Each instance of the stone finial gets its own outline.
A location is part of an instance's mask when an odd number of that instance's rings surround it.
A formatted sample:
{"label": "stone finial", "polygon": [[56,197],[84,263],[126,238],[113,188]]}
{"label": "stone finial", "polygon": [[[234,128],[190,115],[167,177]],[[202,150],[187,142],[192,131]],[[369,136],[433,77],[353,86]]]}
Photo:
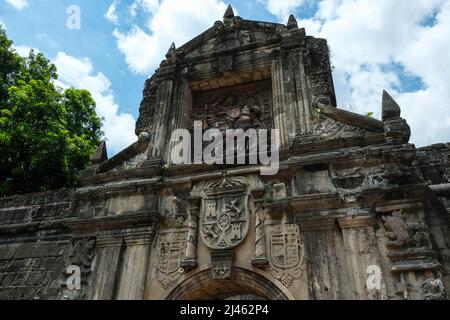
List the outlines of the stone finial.
{"label": "stone finial", "polygon": [[287,25],[287,28],[290,30],[294,29],[298,29],[298,24],[296,19],[292,13],[289,17]]}
{"label": "stone finial", "polygon": [[382,120],[384,121],[388,119],[396,118],[400,117],[401,113],[401,110],[399,106],[393,98],[385,91],[383,91],[382,106]]}
{"label": "stone finial", "polygon": [[230,19],[231,19],[235,16],[234,13],[233,9],[231,5],[229,5],[225,13],[223,19],[224,17],[224,21]]}
{"label": "stone finial", "polygon": [[105,140],[104,142],[103,140],[95,152],[91,156],[90,158],[91,164],[99,164],[104,162],[108,160],[106,144]]}
{"label": "stone finial", "polygon": [[176,49],[175,43],[173,41],[166,55],[166,59],[167,58],[173,57],[172,56]]}

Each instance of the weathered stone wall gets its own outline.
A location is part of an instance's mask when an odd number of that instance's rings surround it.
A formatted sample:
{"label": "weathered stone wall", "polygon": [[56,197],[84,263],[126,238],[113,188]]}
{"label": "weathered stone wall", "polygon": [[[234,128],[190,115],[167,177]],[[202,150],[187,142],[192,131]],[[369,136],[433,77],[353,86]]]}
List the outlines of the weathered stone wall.
{"label": "weathered stone wall", "polygon": [[63,223],[75,215],[75,203],[72,191],[66,192],[52,192],[26,195],[0,199],[0,299],[30,299],[50,297],[56,297],[60,289],[59,281],[65,266],[64,260],[70,246],[70,234]]}
{"label": "weathered stone wall", "polygon": [[[259,272],[288,292],[284,296],[299,299],[390,299],[403,298],[418,299],[422,297],[419,289],[422,280],[415,279],[422,268],[430,268],[425,264],[434,264],[432,247],[443,265],[448,265],[450,224],[437,195],[421,186],[421,177],[414,174],[412,163],[416,164],[414,147],[408,145],[342,149],[338,152],[323,152],[319,155],[297,157],[274,179],[257,182],[259,177],[248,178],[252,183],[251,190],[265,185],[264,216],[266,247],[264,256],[270,261],[270,241],[272,224],[276,229],[286,213],[288,225],[295,220],[301,231],[306,264],[301,276],[287,281],[269,267],[252,266],[250,257],[255,256],[253,244],[259,244],[258,231],[251,229],[244,246],[238,250],[236,266],[257,273],[249,278],[260,283]],[[191,297],[189,292],[173,294],[179,297],[204,298],[214,295],[214,282],[203,273],[210,263],[208,249],[200,244],[194,257],[199,265],[180,279],[176,276],[165,288],[160,286],[162,279],[154,268],[159,263],[158,242],[163,230],[174,230],[173,221],[164,217],[157,236],[153,238],[155,222],[159,219],[150,218],[155,210],[161,218],[170,214],[172,198],[186,199],[192,187],[191,183],[172,184],[179,171],[165,171],[163,180],[172,183],[160,190],[154,179],[146,183],[133,181],[82,188],[78,190],[27,195],[2,199],[0,213],[0,294],[3,299],[59,299],[68,298],[121,299],[164,298],[185,279],[202,277],[207,293]],[[70,265],[81,265],[83,272],[83,291],[75,293],[66,289],[64,270]],[[377,291],[368,291],[365,284],[367,278],[366,269],[372,265],[380,266],[383,273],[383,287]],[[396,234],[398,227],[412,228],[426,219],[432,244],[420,235],[425,229],[411,229],[411,240],[401,238],[402,234]],[[182,181],[198,181],[214,179],[214,173],[202,177],[186,172],[190,178]],[[251,225],[259,225],[256,216],[259,208],[251,206]],[[181,200],[181,212],[190,212],[193,202]],[[249,286],[246,294],[257,293],[267,298],[258,286]],[[230,286],[229,295],[235,294],[243,285]],[[431,252],[427,260],[411,264],[417,258],[426,256]],[[300,293],[304,283],[309,291]],[[443,275],[444,282],[448,282],[448,275]],[[280,186],[286,188],[285,192],[279,190]],[[422,156],[419,149],[417,160]]]}
{"label": "weathered stone wall", "polygon": [[415,165],[420,170],[421,174],[425,181],[429,184],[435,185],[439,184],[450,183],[450,143],[445,144],[438,144],[425,147],[418,149],[418,159]]}

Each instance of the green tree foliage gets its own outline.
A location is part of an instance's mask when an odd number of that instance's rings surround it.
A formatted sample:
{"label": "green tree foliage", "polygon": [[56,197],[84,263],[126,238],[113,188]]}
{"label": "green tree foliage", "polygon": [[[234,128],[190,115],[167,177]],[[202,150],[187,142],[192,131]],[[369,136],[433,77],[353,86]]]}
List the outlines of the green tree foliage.
{"label": "green tree foliage", "polygon": [[28,57],[22,58],[12,49],[12,42],[8,39],[4,30],[0,27],[0,187],[0,196],[22,193],[35,192],[74,186],[79,182],[79,170],[84,169],[88,164],[90,156],[99,144],[102,137],[101,122],[95,111],[95,102],[88,91],[71,88],[66,90],[56,87],[54,83],[57,78],[57,68],[40,53],[30,52]]}

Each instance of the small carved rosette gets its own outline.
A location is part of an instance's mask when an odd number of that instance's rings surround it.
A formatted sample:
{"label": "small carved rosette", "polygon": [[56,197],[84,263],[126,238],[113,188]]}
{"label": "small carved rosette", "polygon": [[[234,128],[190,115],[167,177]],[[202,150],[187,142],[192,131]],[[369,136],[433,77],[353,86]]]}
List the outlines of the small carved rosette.
{"label": "small carved rosette", "polygon": [[240,179],[232,178],[225,178],[218,183],[215,181],[208,183],[205,190],[207,197],[203,199],[201,215],[201,237],[206,246],[211,249],[218,250],[230,249],[239,245],[245,238],[248,232],[249,226],[249,211],[248,204],[249,196],[245,191],[247,186]]}
{"label": "small carved rosette", "polygon": [[297,224],[284,224],[282,225],[272,227],[269,239],[269,243],[270,257],[269,261],[272,272],[275,277],[282,282],[285,287],[290,287],[295,279],[299,279],[306,267],[305,262],[305,257],[304,242]]}

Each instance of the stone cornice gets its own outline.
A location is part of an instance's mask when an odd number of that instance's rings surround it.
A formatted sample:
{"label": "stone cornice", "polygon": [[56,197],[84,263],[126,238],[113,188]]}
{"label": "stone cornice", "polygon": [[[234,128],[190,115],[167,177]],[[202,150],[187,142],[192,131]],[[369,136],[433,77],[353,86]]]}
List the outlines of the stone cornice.
{"label": "stone cornice", "polygon": [[90,186],[80,188],[75,191],[78,198],[81,199],[93,197],[99,198],[112,196],[118,193],[122,194],[124,193],[133,194],[137,194],[154,191],[158,191],[162,188],[161,177],[153,177],[147,179],[123,180],[119,180],[115,182],[108,183],[104,185]]}
{"label": "stone cornice", "polygon": [[[83,196],[89,189],[93,192],[106,194],[113,191],[128,192],[137,191],[141,188],[146,191],[159,189],[164,185],[188,183],[219,177],[225,170],[232,175],[245,174],[260,174],[260,166],[224,165],[207,166],[203,165],[189,165],[173,166],[163,169],[160,161],[134,169],[122,170],[92,175],[83,181],[84,187],[77,190],[77,196]],[[284,150],[280,163],[280,174],[290,174],[300,166],[308,165],[317,163],[342,164],[348,163],[350,158],[352,163],[359,162],[369,165],[373,162],[377,164],[395,161],[409,161],[415,152],[414,146],[409,144],[398,146],[384,145],[357,147],[353,146],[342,149],[342,144],[334,144],[331,149],[331,141],[323,141],[301,145],[301,150],[294,146],[292,150]],[[381,136],[379,133],[372,136]],[[319,152],[324,150],[328,152]]]}
{"label": "stone cornice", "polygon": [[76,234],[90,234],[103,231],[116,230],[135,228],[148,226],[152,226],[159,223],[160,219],[159,213],[155,211],[151,211],[149,212],[141,212],[130,214],[126,214],[114,216],[98,217],[90,219],[73,219],[65,225]]}

